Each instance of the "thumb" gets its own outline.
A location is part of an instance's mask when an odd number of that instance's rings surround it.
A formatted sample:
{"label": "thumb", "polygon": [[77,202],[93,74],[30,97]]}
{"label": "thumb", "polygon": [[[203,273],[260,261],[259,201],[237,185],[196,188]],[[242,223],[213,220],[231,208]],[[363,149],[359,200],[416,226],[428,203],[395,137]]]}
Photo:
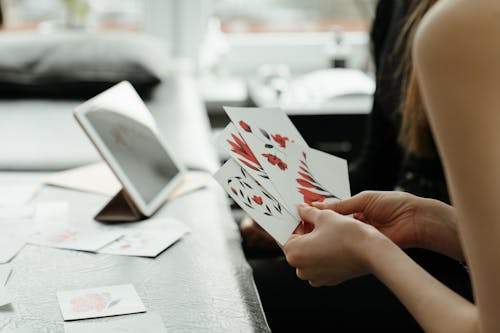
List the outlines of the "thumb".
{"label": "thumb", "polygon": [[360,212],[363,212],[375,194],[376,192],[366,191],[358,194],[350,198],[329,203],[313,203],[314,206],[320,209],[327,209],[332,210],[340,214],[344,215],[348,215]]}
{"label": "thumb", "polygon": [[319,220],[319,216],[321,212],[321,210],[315,207],[310,206],[306,204],[302,204],[298,205],[298,212],[300,217],[304,222],[313,225],[311,226],[315,226],[318,224]]}

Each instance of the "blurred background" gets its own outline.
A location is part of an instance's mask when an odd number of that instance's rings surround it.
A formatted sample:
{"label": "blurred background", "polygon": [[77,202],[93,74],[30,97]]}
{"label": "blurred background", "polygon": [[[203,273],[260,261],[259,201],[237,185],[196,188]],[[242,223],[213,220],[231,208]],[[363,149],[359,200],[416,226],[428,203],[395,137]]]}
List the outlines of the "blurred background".
{"label": "blurred background", "polygon": [[[221,109],[223,105],[242,106],[278,106],[286,110],[312,146],[352,159],[357,154],[364,132],[364,121],[371,108],[371,96],[374,90],[373,67],[370,57],[369,31],[376,4],[375,0],[263,0],[246,1],[240,0],[0,0],[3,34],[21,33],[44,38],[66,34],[88,35],[97,38],[101,35],[124,34],[129,38],[136,36],[151,36],[164,46],[162,72],[167,78],[170,70],[182,68],[190,71],[197,82],[215,135],[228,121]],[[314,128],[326,122],[332,130],[319,133]],[[351,130],[345,134],[347,126]]]}

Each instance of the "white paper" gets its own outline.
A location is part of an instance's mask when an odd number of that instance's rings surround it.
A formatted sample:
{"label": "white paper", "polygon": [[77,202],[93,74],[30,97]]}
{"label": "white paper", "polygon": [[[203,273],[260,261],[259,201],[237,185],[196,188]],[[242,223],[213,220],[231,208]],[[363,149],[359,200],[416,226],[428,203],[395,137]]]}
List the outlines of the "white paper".
{"label": "white paper", "polygon": [[36,227],[40,229],[57,228],[63,226],[67,224],[69,220],[69,206],[67,202],[38,202],[35,206],[33,217]]}
{"label": "white paper", "polygon": [[27,219],[32,217],[34,213],[34,206],[32,205],[21,205],[17,206],[4,206],[0,207],[0,223],[5,221],[9,221],[15,219]]}
{"label": "white paper", "polygon": [[[291,142],[307,147],[307,144],[293,124],[284,112],[278,109],[242,108],[236,108],[226,107],[225,110],[232,122],[237,128],[251,149],[273,184],[276,191],[282,196],[275,183],[277,182],[282,183],[290,180],[285,173],[288,168],[289,163],[287,150]],[[287,202],[283,202],[288,211],[296,216],[296,206],[291,206]]]}
{"label": "white paper", "polygon": [[0,183],[0,206],[21,206],[27,203],[35,194],[38,190],[40,186],[38,183],[13,181],[2,180]]}
{"label": "white paper", "polygon": [[64,320],[74,320],[90,318],[95,318],[135,313],[145,312],[146,310],[133,285],[129,284],[120,285],[80,290],[66,291],[57,292],[57,296],[59,304]]}
{"label": "white paper", "polygon": [[152,312],[150,313],[140,314],[114,319],[104,322],[93,322],[89,323],[85,322],[64,322],[65,333],[139,333],[168,333],[163,323],[161,316],[156,312]]}
{"label": "white paper", "polygon": [[7,226],[1,226],[3,231],[0,235],[0,264],[4,264],[10,261],[25,245],[27,236],[17,230],[13,231],[14,230],[7,230]]}
{"label": "white paper", "polygon": [[214,176],[215,178],[239,206],[248,214],[265,230],[280,243],[284,244],[299,224],[299,220],[294,218],[279,202],[279,201],[267,192],[236,162],[232,159],[229,159]]}
{"label": "white paper", "polygon": [[2,285],[0,287],[0,307],[10,304],[12,301],[12,299],[7,289],[7,288]]}
{"label": "white paper", "polygon": [[171,218],[154,218],[146,221],[138,222],[132,226],[124,230],[125,235],[121,238],[99,250],[98,252],[107,254],[148,257],[155,257],[177,241],[187,233],[189,229],[186,225],[175,219]]}
{"label": "white paper", "polygon": [[42,181],[46,184],[70,189],[74,190],[111,196],[117,193],[122,187],[119,181],[104,161],[55,173],[42,178]]}
{"label": "white paper", "polygon": [[9,264],[2,264],[4,265],[0,265],[0,286],[2,286],[6,285],[9,278],[11,274],[12,270],[12,266]]}
{"label": "white paper", "polygon": [[123,230],[116,230],[105,228],[91,228],[85,229],[66,226],[67,227],[53,228],[38,231],[29,237],[28,242],[35,245],[45,246],[64,249],[77,250],[95,252],[104,246],[123,236]]}

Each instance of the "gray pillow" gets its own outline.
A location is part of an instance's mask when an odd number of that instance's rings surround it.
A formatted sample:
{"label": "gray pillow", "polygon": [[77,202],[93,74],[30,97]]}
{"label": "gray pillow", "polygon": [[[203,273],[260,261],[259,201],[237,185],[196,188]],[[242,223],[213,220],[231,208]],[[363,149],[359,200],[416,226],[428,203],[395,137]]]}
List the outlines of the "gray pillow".
{"label": "gray pillow", "polygon": [[161,41],[151,36],[131,33],[89,33],[70,32],[53,34],[17,33],[0,33],[0,97],[37,97],[88,98],[123,80],[129,80],[140,93],[145,94],[153,87],[160,82],[165,73],[168,62],[168,53],[166,45]]}

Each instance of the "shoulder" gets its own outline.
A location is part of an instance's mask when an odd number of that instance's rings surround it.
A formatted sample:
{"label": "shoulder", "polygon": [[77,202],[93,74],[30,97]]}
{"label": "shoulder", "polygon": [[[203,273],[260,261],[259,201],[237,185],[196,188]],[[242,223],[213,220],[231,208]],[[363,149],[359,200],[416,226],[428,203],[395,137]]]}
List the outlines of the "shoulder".
{"label": "shoulder", "polygon": [[473,1],[463,0],[440,0],[429,12],[422,21],[415,36],[413,51],[417,64],[422,61],[430,64],[456,66],[463,62],[473,62],[489,60],[499,59],[500,49],[500,41],[498,37],[500,33],[500,2],[493,0],[477,0]]}

